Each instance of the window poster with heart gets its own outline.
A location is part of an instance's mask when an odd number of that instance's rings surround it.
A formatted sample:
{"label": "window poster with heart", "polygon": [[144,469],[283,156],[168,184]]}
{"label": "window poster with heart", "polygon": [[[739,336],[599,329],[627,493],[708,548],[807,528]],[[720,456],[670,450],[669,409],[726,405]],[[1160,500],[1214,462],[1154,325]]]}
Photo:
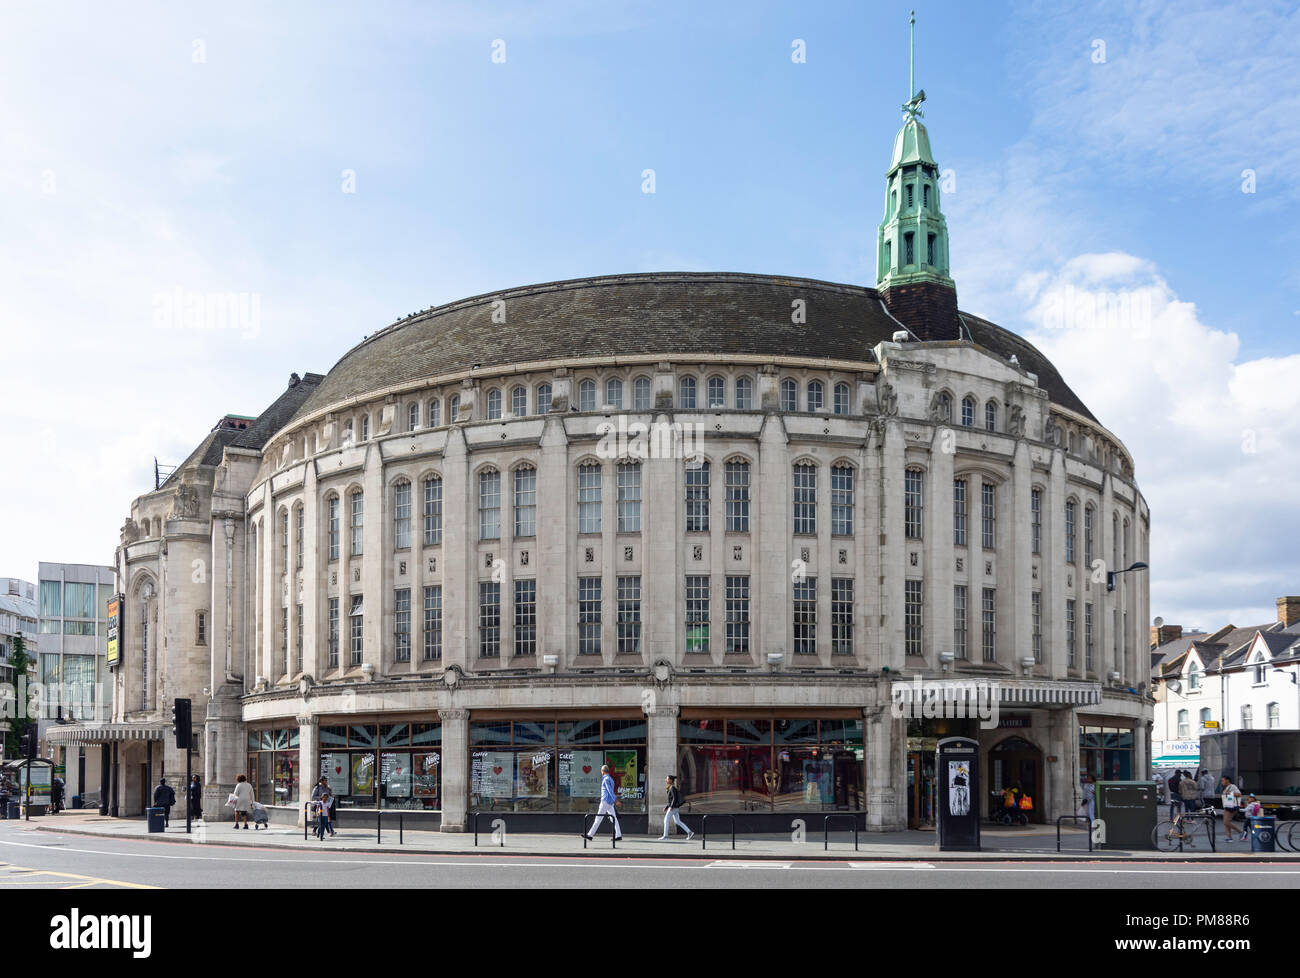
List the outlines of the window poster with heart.
{"label": "window poster with heart", "polygon": [[[598,798],[600,794],[601,777],[600,768],[604,761],[604,753],[600,751],[573,751],[562,754],[561,776],[562,788],[567,787],[570,797]],[[567,786],[565,782],[565,760],[567,760]]]}
{"label": "window poster with heart", "polygon": [[471,786],[472,793],[481,797],[508,799],[513,797],[514,777],[514,754],[509,752],[475,751],[472,757]]}
{"label": "window poster with heart", "polygon": [[336,796],[344,796],[350,794],[350,757],[348,753],[323,753],[321,763],[321,773],[327,780],[327,784],[332,794]]}

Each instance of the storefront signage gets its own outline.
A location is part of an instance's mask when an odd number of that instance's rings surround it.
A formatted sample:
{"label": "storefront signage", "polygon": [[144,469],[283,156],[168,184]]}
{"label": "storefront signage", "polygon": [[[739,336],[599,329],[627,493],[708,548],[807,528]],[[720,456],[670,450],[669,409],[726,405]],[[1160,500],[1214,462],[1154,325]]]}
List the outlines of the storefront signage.
{"label": "storefront signage", "polygon": [[1202,722],[1203,729],[1218,729],[1220,725],[1219,721],[1207,720]]}

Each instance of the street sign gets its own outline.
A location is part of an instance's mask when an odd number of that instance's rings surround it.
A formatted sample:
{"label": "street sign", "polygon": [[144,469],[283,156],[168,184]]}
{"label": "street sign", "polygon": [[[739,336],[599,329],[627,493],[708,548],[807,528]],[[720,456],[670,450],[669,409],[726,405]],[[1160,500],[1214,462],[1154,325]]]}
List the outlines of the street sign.
{"label": "street sign", "polygon": [[1220,725],[1219,721],[1207,720],[1202,722],[1203,729],[1218,729]]}

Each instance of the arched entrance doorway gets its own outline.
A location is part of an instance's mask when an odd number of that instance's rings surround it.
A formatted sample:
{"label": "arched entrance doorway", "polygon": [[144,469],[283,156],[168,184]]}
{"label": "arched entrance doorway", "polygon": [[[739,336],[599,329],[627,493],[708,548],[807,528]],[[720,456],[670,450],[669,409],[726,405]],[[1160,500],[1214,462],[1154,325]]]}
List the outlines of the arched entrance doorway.
{"label": "arched entrance doorway", "polygon": [[989,751],[990,783],[992,790],[999,793],[1007,787],[1017,785],[1032,798],[1034,807],[1030,815],[1030,822],[1042,823],[1045,800],[1042,772],[1042,752],[1030,742],[1022,737],[1013,736],[1003,740]]}

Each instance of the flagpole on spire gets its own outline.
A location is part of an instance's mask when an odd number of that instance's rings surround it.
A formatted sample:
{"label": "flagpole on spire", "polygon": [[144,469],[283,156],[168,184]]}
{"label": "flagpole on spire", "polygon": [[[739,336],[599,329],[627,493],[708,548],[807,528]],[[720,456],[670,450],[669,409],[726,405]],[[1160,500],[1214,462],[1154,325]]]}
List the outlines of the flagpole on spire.
{"label": "flagpole on spire", "polygon": [[916,94],[914,76],[914,45],[915,23],[915,11],[912,9],[910,19],[909,83],[909,100]]}

